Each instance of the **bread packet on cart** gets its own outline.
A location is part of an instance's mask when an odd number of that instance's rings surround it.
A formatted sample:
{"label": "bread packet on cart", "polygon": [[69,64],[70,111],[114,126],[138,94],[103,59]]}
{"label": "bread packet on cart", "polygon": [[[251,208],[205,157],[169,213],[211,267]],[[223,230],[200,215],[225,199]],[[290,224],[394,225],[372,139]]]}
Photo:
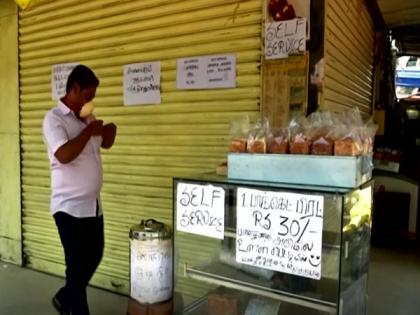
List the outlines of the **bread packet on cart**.
{"label": "bread packet on cart", "polygon": [[230,153],[247,153],[247,139],[250,127],[250,123],[248,115],[244,115],[230,122]]}
{"label": "bread packet on cart", "polygon": [[307,133],[308,129],[308,122],[305,116],[301,116],[292,119],[289,125],[290,139],[290,144],[289,148],[290,154],[303,154],[305,155],[310,154],[311,143],[311,139],[309,137]]}
{"label": "bread packet on cart", "polygon": [[275,128],[270,132],[269,139],[269,147],[268,152],[274,154],[287,154],[289,151],[289,139],[290,137],[288,128]]}
{"label": "bread packet on cart", "polygon": [[255,154],[262,154],[267,153],[267,140],[269,132],[269,121],[265,118],[261,118],[252,126],[248,135],[247,144],[247,152]]}
{"label": "bread packet on cart", "polygon": [[318,111],[311,114],[308,118],[309,125],[307,134],[311,140],[311,155],[334,155],[334,143],[336,136],[334,124],[334,113],[330,111]]}

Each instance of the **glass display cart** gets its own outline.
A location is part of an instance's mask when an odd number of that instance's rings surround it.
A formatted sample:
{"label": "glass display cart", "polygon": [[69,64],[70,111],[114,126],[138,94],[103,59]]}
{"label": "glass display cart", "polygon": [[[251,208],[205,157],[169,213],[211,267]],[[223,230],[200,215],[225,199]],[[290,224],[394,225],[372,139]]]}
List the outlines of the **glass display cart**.
{"label": "glass display cart", "polygon": [[230,180],[224,177],[210,175],[196,178],[175,178],[173,183],[174,195],[174,280],[176,295],[182,297],[182,304],[178,303],[176,314],[196,314],[295,315],[327,314],[356,315],[366,314],[372,199],[372,183],[368,182],[358,188],[344,189],[333,187],[290,185],[278,183]]}

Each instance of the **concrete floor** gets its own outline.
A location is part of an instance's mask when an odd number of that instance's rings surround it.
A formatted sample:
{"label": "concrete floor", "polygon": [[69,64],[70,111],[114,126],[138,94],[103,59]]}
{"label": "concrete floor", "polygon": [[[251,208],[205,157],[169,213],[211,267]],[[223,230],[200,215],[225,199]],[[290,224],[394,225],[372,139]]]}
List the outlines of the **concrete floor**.
{"label": "concrete floor", "polygon": [[369,283],[369,294],[368,315],[420,315],[420,253],[418,249],[412,248],[408,248],[397,250],[383,249],[373,248],[371,254],[370,274]]}
{"label": "concrete floor", "polygon": [[[64,280],[60,278],[47,275],[27,269],[21,268],[11,265],[0,263],[0,315],[58,315],[51,303],[51,299],[56,292],[63,284]],[[88,288],[88,296],[91,313],[91,315],[126,315],[127,298],[105,291],[93,288]]]}
{"label": "concrete floor", "polygon": [[[413,250],[395,250],[372,248],[369,287],[369,310],[368,315],[420,315],[420,255]],[[60,278],[50,276],[34,271],[0,263],[0,315],[57,315],[51,304],[51,298],[63,282]],[[89,288],[88,295],[92,315],[126,315],[127,298],[94,288]]]}

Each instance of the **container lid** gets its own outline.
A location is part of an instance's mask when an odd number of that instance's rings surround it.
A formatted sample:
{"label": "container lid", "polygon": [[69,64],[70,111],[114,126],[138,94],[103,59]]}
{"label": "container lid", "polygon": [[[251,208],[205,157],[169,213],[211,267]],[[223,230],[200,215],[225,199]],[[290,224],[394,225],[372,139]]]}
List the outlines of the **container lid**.
{"label": "container lid", "polygon": [[165,227],[164,223],[157,221],[153,219],[146,220],[141,220],[140,224],[137,224],[131,227],[130,232],[130,238],[135,239],[141,240],[152,239],[167,239],[171,238],[171,233],[169,228]]}

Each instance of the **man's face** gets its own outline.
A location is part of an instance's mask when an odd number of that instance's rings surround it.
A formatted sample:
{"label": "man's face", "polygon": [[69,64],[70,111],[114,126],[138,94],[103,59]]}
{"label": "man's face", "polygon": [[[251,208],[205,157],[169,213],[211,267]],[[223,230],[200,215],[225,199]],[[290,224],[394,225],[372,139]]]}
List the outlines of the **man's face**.
{"label": "man's face", "polygon": [[77,112],[79,112],[81,108],[82,108],[84,104],[89,102],[95,97],[96,91],[96,87],[94,86],[82,89],[80,88],[78,84],[74,84],[74,97],[75,105],[77,105]]}

